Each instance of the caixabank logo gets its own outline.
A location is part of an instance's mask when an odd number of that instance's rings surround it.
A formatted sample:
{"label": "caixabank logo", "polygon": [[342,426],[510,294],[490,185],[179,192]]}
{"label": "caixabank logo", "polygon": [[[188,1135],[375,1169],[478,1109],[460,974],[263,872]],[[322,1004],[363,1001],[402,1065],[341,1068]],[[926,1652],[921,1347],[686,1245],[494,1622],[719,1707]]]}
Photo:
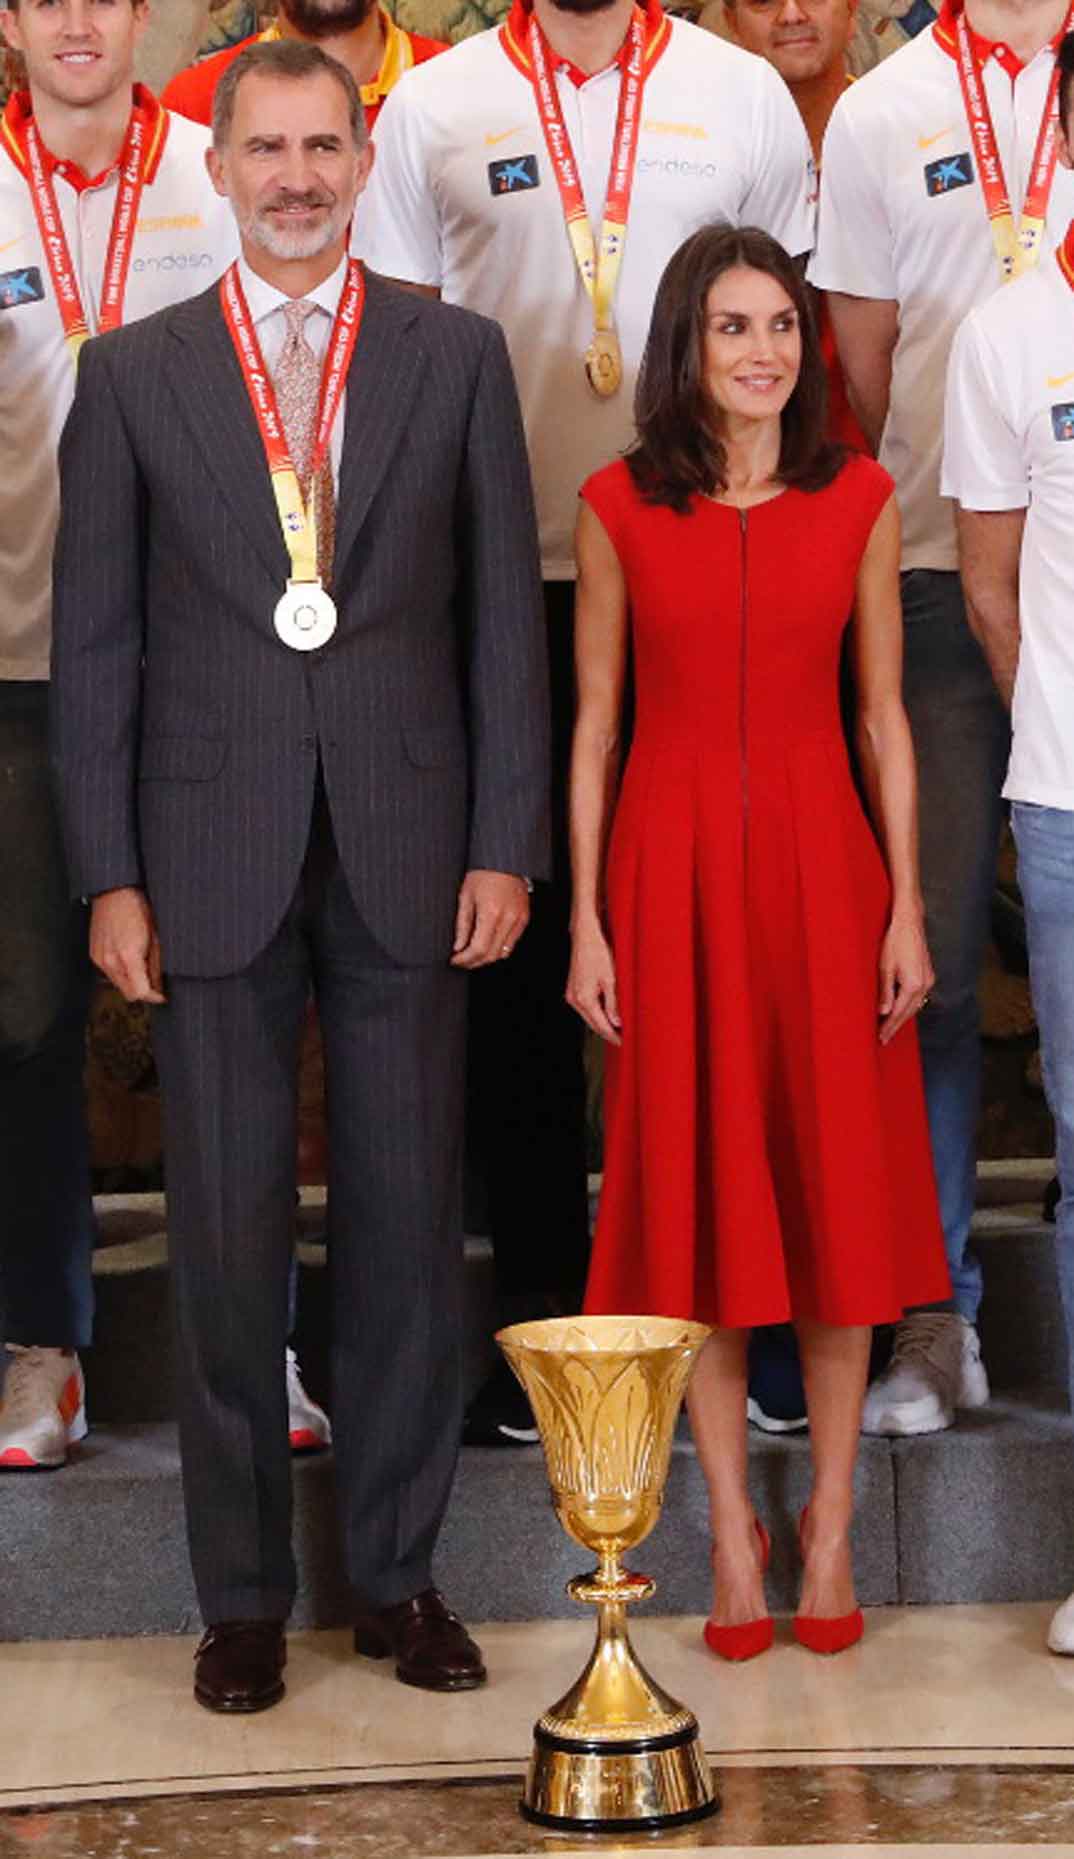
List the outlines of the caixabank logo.
{"label": "caixabank logo", "polygon": [[945,195],[960,188],[973,185],[975,178],[973,162],[969,152],[965,151],[954,156],[938,159],[925,165],[924,175],[928,196],[933,197]]}
{"label": "caixabank logo", "polygon": [[497,197],[531,191],[540,185],[540,175],[537,157],[533,154],[527,154],[520,157],[501,159],[488,164],[489,185],[492,194]]}
{"label": "caixabank logo", "polygon": [[43,301],[45,295],[41,272],[37,267],[29,267],[0,274],[0,310],[7,310]]}

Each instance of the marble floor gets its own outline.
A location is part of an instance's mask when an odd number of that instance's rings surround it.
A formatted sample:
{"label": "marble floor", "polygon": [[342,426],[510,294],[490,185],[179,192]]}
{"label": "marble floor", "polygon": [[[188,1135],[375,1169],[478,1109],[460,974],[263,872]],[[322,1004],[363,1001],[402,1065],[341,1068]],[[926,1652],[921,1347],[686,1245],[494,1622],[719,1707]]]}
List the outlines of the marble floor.
{"label": "marble floor", "polygon": [[[342,1632],[293,1635],[286,1702],[264,1716],[226,1721],[203,1712],[190,1697],[191,1640],[12,1643],[0,1648],[0,1859],[262,1859],[262,1855],[348,1859],[569,1853],[573,1842],[526,1827],[515,1810],[533,1717],[578,1674],[590,1641],[582,1620],[481,1628],[493,1680],[484,1692],[436,1699],[398,1685],[386,1667],[355,1659]],[[698,1827],[651,1838],[576,1842],[588,1851],[701,1850],[816,1853],[1021,1854],[1045,1848],[1074,1856],[1074,1665],[1044,1652],[1047,1607],[1016,1606],[871,1611],[864,1644],[834,1661],[818,1661],[782,1634],[773,1652],[745,1668],[720,1667],[700,1645],[698,1621],[680,1619],[639,1620],[637,1650],[661,1680],[696,1709],[724,1798],[721,1813]]]}

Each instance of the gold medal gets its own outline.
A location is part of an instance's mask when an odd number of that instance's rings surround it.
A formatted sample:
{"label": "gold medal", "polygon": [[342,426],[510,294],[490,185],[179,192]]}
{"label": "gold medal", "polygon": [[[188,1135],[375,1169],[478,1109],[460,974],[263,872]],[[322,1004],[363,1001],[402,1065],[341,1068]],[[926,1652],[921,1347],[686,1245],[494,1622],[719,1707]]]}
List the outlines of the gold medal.
{"label": "gold medal", "polygon": [[591,388],[599,398],[610,398],[619,391],[623,380],[623,365],[621,348],[615,329],[599,329],[594,332],[594,337],[585,354],[585,369]]}

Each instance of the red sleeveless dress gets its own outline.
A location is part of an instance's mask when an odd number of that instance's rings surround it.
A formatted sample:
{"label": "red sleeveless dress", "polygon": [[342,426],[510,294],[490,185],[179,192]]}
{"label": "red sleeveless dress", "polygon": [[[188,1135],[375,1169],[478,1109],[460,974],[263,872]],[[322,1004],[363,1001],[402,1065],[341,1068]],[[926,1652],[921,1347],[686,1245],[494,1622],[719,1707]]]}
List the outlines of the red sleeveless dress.
{"label": "red sleeveless dress", "polygon": [[950,1295],[924,1107],[916,1029],[907,1026],[886,1049],[878,1043],[878,961],[891,901],[887,872],[853,784],[838,708],[839,655],[861,557],[893,481],[872,459],[854,456],[822,492],[789,491],[746,512],[695,497],[686,516],[643,503],[622,460],[593,475],[581,491],[614,543],[629,587],[637,719],[608,849],[607,902],[623,1026],[622,1049],[607,1049],[605,1169],[586,1304],[591,1313],[667,1314],[741,1328],[802,1317],[837,1325],[873,1324]]}

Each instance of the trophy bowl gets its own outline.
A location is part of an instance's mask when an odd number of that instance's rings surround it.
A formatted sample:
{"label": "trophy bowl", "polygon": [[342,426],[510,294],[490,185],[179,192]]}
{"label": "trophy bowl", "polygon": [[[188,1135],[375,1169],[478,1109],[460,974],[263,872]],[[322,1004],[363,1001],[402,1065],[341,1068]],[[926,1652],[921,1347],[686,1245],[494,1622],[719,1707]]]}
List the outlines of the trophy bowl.
{"label": "trophy bowl", "polygon": [[676,1419],[694,1361],[710,1332],[704,1325],[675,1319],[608,1317],[554,1319],[515,1325],[499,1333],[496,1339],[527,1394],[540,1431],[554,1508],[568,1536],[597,1556],[597,1568],[567,1584],[572,1599],[597,1605],[597,1638],[587,1667],[571,1690],[538,1720],[521,1809],[528,1821],[571,1833],[654,1831],[686,1824],[714,1812],[720,1802],[701,1748],[697,1718],[653,1681],[635,1655],[627,1630],[627,1606],[654,1593],[654,1582],[623,1567],[620,1557],[647,1537],[660,1515]]}

